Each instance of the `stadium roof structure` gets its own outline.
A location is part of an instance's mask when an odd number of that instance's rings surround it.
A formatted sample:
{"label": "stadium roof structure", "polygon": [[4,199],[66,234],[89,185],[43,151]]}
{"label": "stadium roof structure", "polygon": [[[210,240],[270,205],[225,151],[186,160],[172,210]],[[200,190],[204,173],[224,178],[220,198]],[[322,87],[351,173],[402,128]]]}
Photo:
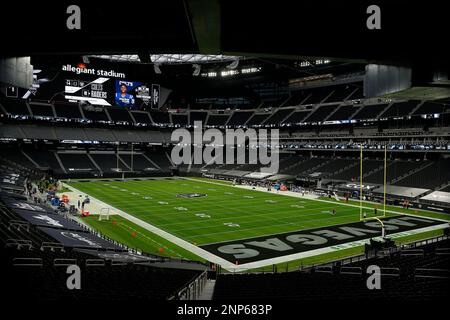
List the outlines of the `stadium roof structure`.
{"label": "stadium roof structure", "polygon": [[[197,63],[209,63],[226,62],[239,60],[242,57],[238,56],[219,55],[197,54],[151,54],[150,59],[152,63],[167,64],[174,64]],[[137,63],[142,62],[138,54],[122,54],[120,55],[92,55],[88,57],[95,57],[93,58],[105,59],[111,61],[132,62]]]}
{"label": "stadium roof structure", "polygon": [[[8,13],[0,21],[0,26],[7,30],[33,30],[39,25],[39,32],[17,33],[8,40],[8,46],[3,46],[0,56],[12,56],[77,54],[84,55],[123,54],[145,56],[155,53],[193,54],[243,56],[266,58],[326,58],[354,62],[374,62],[389,63],[411,61],[424,66],[449,63],[445,50],[436,49],[436,43],[441,43],[442,30],[447,30],[447,10],[438,6],[425,7],[420,3],[409,3],[405,7],[395,1],[386,1],[383,5],[383,24],[381,30],[369,30],[366,26],[366,7],[364,3],[343,5],[332,0],[327,10],[326,0],[311,2],[296,1],[294,10],[292,1],[284,0],[273,2],[230,0],[226,1],[212,0],[156,0],[151,3],[151,19],[148,10],[142,10],[137,4],[131,14],[121,16],[120,22],[117,18],[117,8],[105,0],[83,3],[82,29],[76,31],[67,29],[65,21],[67,5],[65,1],[56,2],[51,6],[44,6],[39,2],[27,3],[25,11],[23,1],[7,1],[1,11]],[[428,34],[418,46],[417,34]],[[327,40],[338,39],[338,45],[333,41]],[[410,23],[418,20],[422,23]],[[397,38],[400,33],[403,39]]]}

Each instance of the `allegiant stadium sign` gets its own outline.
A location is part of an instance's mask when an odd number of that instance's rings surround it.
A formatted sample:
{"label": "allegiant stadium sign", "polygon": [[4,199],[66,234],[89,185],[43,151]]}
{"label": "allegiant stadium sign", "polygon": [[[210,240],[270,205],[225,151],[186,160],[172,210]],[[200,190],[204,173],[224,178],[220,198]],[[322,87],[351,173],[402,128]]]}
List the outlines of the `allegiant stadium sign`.
{"label": "allegiant stadium sign", "polygon": [[115,70],[105,70],[92,68],[88,68],[85,64],[79,64],[76,66],[72,66],[71,64],[67,64],[62,66],[62,71],[70,72],[75,73],[78,75],[83,74],[93,75],[100,76],[116,78],[125,78],[125,74],[120,72],[116,72]]}

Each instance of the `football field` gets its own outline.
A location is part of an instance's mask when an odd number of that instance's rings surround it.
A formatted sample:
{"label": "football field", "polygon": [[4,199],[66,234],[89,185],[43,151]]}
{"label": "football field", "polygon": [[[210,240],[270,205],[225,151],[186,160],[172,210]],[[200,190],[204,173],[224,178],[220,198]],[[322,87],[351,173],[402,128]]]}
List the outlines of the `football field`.
{"label": "football field", "polygon": [[[360,227],[360,208],[339,202],[307,199],[303,197],[283,196],[274,192],[262,192],[233,186],[225,182],[207,181],[199,179],[165,178],[143,180],[134,179],[124,180],[106,179],[71,182],[70,186],[161,230],[177,238],[221,257],[228,261],[238,260],[246,263],[306,251],[308,250],[296,248],[291,252],[288,247],[292,248],[292,243],[299,242],[292,239],[296,232],[313,229],[315,236],[326,235],[321,228],[340,226]],[[372,221],[373,230],[364,234],[365,238],[379,236],[381,232],[377,221]],[[430,227],[438,222],[429,219],[430,225],[426,221],[408,229]],[[351,231],[347,238],[334,236],[329,240],[361,240],[353,237]],[[260,250],[259,256],[255,257],[254,249],[247,248],[249,243]],[[373,208],[364,208],[368,217],[374,217]],[[278,251],[277,255],[263,253],[264,250]],[[291,244],[281,243],[281,238],[290,239]],[[400,215],[388,212],[387,217],[395,217]],[[240,241],[248,241],[245,249]],[[330,246],[342,243],[330,242]],[[380,208],[377,216],[383,215]],[[226,244],[219,248],[217,244]],[[353,231],[353,235],[357,235],[357,231]]]}

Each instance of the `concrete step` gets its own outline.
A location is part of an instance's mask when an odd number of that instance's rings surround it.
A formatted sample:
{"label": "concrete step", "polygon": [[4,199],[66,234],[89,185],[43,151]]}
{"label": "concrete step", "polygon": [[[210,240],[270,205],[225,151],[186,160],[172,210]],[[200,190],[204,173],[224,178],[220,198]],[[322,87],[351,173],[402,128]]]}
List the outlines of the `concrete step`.
{"label": "concrete step", "polygon": [[213,295],[215,286],[216,280],[207,280],[202,292],[200,295],[199,300],[212,300]]}

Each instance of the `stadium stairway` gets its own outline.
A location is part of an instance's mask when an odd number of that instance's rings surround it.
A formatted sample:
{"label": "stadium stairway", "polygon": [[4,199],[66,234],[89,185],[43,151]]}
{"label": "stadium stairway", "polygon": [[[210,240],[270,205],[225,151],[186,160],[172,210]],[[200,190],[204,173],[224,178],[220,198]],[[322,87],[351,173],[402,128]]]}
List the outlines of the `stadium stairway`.
{"label": "stadium stairway", "polygon": [[103,171],[99,165],[98,165],[88,151],[86,154],[89,159],[92,163],[97,169],[100,173],[101,176],[103,176]]}
{"label": "stadium stairway", "polygon": [[67,171],[62,162],[57,152],[54,152],[55,157],[57,160],[60,166],[63,171],[63,172],[67,174]]}
{"label": "stadium stairway", "polygon": [[208,279],[203,289],[203,290],[199,297],[199,300],[212,300],[214,292],[216,281],[217,280]]}
{"label": "stadium stairway", "polygon": [[432,163],[434,162],[427,162],[429,163],[424,163],[424,164],[400,176],[396,177],[389,182],[391,184],[395,185],[396,182],[406,178],[413,175],[426,168],[434,164]]}

